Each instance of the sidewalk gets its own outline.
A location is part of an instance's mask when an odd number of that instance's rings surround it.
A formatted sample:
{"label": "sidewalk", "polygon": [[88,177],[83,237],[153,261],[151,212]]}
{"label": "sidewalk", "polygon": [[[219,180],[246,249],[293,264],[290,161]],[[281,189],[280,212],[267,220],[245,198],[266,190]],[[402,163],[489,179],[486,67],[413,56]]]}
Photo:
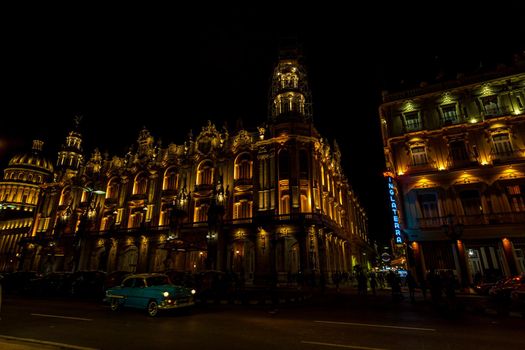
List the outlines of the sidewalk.
{"label": "sidewalk", "polygon": [[4,350],[55,350],[59,349],[66,350],[96,350],[91,348],[59,343],[39,340],[0,335],[0,349]]}

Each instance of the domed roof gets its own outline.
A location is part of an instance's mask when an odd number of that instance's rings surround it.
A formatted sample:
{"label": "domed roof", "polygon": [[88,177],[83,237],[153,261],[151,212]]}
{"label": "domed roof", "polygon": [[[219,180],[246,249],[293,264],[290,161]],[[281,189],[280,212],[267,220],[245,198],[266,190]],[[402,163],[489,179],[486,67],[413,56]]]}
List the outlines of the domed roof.
{"label": "domed roof", "polygon": [[10,167],[14,166],[19,167],[19,166],[24,167],[40,168],[46,172],[53,173],[53,166],[51,162],[40,154],[43,146],[43,142],[38,140],[34,140],[33,143],[32,151],[27,153],[18,154],[11,158],[8,165]]}

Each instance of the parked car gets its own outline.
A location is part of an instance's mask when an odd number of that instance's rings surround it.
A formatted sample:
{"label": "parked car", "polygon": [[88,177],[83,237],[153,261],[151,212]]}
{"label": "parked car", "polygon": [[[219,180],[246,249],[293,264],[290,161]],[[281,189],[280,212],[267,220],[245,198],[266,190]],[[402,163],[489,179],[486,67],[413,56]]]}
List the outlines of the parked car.
{"label": "parked car", "polygon": [[71,286],[73,279],[73,274],[69,272],[53,272],[48,274],[41,277],[36,278],[30,281],[30,293],[35,295],[46,296],[63,296],[70,295],[71,290]]}
{"label": "parked car", "polygon": [[105,279],[104,286],[105,291],[109,288],[121,285],[123,280],[128,276],[132,274],[131,273],[127,271],[114,271],[112,272],[107,274]]}
{"label": "parked car", "polygon": [[521,283],[517,285],[515,289],[511,291],[511,297],[512,301],[522,305],[525,305],[525,276],[521,275]]}
{"label": "parked car", "polygon": [[150,317],[156,316],[160,310],[187,308],[194,305],[194,298],[195,290],[171,284],[167,275],[163,274],[134,274],[125,278],[122,285],[108,289],[106,292],[106,301],[110,303],[111,310],[116,311],[122,307],[145,309]]}
{"label": "parked car", "polygon": [[3,290],[6,294],[24,294],[30,292],[31,282],[32,280],[41,277],[36,272],[32,271],[20,271],[16,272],[12,272],[3,274],[2,278],[2,282]]}
{"label": "parked car", "polygon": [[74,296],[78,296],[90,298],[98,298],[102,299],[104,296],[104,284],[106,277],[106,273],[99,271],[78,271],[73,274],[72,279],[70,293]]}
{"label": "parked car", "polygon": [[489,295],[497,299],[509,299],[512,291],[516,290],[523,282],[524,276],[514,276],[512,277],[508,277],[497,282],[489,291]]}

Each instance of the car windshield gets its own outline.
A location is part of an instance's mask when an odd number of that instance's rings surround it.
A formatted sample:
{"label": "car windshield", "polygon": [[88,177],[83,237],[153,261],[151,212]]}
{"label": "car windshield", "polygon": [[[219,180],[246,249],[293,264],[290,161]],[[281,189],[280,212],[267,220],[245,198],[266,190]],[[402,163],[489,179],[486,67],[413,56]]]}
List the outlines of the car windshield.
{"label": "car windshield", "polygon": [[162,285],[169,284],[169,280],[167,276],[154,276],[156,277],[151,277],[147,278],[147,285],[149,286]]}

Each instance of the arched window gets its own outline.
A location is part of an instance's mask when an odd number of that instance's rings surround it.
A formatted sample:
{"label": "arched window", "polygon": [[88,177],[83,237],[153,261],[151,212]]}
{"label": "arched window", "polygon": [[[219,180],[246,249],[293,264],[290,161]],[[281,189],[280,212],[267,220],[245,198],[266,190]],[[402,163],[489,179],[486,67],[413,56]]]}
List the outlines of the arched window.
{"label": "arched window", "polygon": [[148,180],[147,176],[145,173],[141,173],[137,175],[135,179],[134,186],[133,194],[146,194],[147,190]]}
{"label": "arched window", "polygon": [[300,178],[303,179],[307,179],[308,177],[308,158],[307,151],[303,149],[302,148],[299,152],[299,162]]}
{"label": "arched window", "polygon": [[246,198],[242,199],[235,198],[234,208],[233,215],[233,219],[244,219],[251,218],[252,216],[252,201],[247,199]]}
{"label": "arched window", "polygon": [[290,176],[290,159],[289,154],[287,150],[281,150],[279,153],[279,179],[288,179]]}
{"label": "arched window", "polygon": [[280,214],[282,215],[291,213],[290,212],[290,196],[288,195],[283,195],[282,197],[281,195],[280,206]]}
{"label": "arched window", "polygon": [[210,160],[206,160],[202,162],[201,162],[198,168],[197,173],[197,185],[209,185],[213,184],[213,172],[214,174],[213,164]]}
{"label": "arched window", "polygon": [[300,198],[301,212],[311,212],[310,203],[306,194],[301,193]]}
{"label": "arched window", "polygon": [[252,174],[252,161],[250,155],[247,153],[242,153],[237,157],[235,161],[234,172],[234,179],[251,179],[253,175]]}
{"label": "arched window", "polygon": [[70,203],[71,199],[71,188],[69,187],[65,187],[62,191],[61,196],[59,201],[59,205],[67,205]]}
{"label": "arched window", "polygon": [[207,213],[208,215],[208,211],[209,205],[206,203],[201,203],[197,205],[196,204],[194,211],[194,222],[206,222],[208,218]]}
{"label": "arched window", "polygon": [[173,167],[166,169],[164,176],[163,185],[163,190],[176,190],[178,186],[178,174],[175,169],[176,168]]}
{"label": "arched window", "polygon": [[106,194],[106,198],[109,199],[116,199],[118,198],[119,186],[118,178],[114,178],[110,180],[107,186]]}

